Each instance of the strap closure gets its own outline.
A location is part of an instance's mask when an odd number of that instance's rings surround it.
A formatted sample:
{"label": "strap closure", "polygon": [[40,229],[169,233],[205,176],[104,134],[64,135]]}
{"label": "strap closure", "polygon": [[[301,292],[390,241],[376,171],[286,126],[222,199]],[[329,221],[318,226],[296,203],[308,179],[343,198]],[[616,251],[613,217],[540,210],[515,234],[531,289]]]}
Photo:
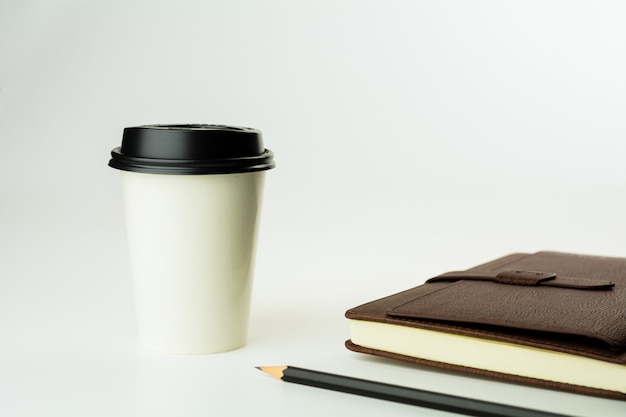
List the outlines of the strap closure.
{"label": "strap closure", "polygon": [[498,272],[493,272],[489,271],[481,272],[455,271],[446,273],[430,279],[426,283],[464,280],[485,281],[489,281],[504,284],[530,286],[544,286],[565,288],[587,290],[610,290],[616,285],[612,282],[607,280],[595,280],[558,274],[550,272],[515,270],[505,270]]}

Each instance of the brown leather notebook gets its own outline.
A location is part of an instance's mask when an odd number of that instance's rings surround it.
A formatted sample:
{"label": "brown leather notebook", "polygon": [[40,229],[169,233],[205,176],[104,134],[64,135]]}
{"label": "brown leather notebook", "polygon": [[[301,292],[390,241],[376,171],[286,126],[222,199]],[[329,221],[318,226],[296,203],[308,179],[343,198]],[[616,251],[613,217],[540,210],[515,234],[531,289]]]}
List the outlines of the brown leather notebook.
{"label": "brown leather notebook", "polygon": [[590,395],[626,400],[626,259],[551,252],[539,252],[534,254],[512,254],[464,271],[449,272],[430,279],[422,285],[348,310],[345,316],[350,320],[351,338],[345,345],[350,350],[514,382]]}

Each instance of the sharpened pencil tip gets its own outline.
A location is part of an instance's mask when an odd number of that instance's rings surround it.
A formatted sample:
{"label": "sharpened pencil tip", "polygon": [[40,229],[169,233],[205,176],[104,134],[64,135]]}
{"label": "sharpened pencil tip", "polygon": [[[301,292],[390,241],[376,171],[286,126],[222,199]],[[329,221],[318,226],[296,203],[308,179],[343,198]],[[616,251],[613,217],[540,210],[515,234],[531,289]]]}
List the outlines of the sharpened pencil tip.
{"label": "sharpened pencil tip", "polygon": [[283,371],[288,367],[286,366],[261,366],[256,368],[276,378],[281,379],[283,376]]}

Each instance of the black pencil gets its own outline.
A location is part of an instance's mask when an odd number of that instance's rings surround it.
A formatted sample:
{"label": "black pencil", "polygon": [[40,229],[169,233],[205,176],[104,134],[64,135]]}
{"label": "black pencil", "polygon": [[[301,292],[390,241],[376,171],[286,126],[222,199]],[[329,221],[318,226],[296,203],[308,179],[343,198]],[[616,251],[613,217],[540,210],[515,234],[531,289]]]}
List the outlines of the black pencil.
{"label": "black pencil", "polygon": [[470,416],[485,417],[564,417],[564,415],[472,399],[410,388],[367,380],[288,366],[262,366],[257,368],[283,381],[295,383],[390,401],[446,411]]}

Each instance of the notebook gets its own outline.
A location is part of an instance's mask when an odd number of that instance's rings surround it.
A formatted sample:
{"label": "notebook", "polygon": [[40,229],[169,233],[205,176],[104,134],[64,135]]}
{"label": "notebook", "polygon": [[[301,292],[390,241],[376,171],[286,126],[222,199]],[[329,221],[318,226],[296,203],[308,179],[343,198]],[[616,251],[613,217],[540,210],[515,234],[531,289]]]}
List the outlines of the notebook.
{"label": "notebook", "polygon": [[448,272],[430,279],[417,287],[352,308],[345,313],[350,322],[350,339],[345,344],[349,350],[514,382],[590,395],[626,400],[626,259],[553,252],[539,252],[532,254],[518,252],[467,270]]}

